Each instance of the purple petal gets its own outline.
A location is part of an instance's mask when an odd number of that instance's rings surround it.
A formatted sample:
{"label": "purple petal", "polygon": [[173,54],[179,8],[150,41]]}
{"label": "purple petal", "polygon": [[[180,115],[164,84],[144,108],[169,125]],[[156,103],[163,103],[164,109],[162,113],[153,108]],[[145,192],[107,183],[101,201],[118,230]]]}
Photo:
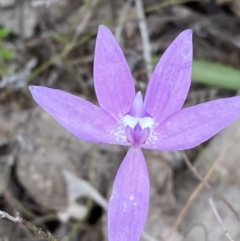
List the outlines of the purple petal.
{"label": "purple petal", "polygon": [[63,92],[64,91],[43,87],[31,86],[30,91],[34,99],[38,104],[58,121],[62,125],[69,131],[79,138],[89,141],[94,142],[117,144],[128,145],[126,144],[125,131],[123,127],[122,133],[119,129],[121,129],[115,119],[102,109],[96,106],[85,100],[73,95]]}
{"label": "purple petal", "polygon": [[172,114],[181,109],[188,93],[191,81],[192,57],[192,30],[186,30],[179,34],[176,38],[167,49],[161,58],[155,69],[149,82],[144,103],[146,108],[147,113],[149,114],[159,122],[163,121]]}
{"label": "purple petal", "polygon": [[114,183],[113,188],[113,192],[109,202],[108,219],[108,233],[110,241],[124,241],[128,240],[133,241],[137,241],[140,239],[145,223],[147,217],[149,202],[149,179],[148,172],[144,157],[140,148],[131,148],[128,152],[123,161],[117,173]]}
{"label": "purple petal", "polygon": [[216,100],[201,104],[188,108],[182,110],[174,114],[161,124],[154,130],[154,136],[159,138],[158,139],[154,138],[152,139],[150,138],[147,144],[143,145],[143,147],[151,149],[174,150],[182,150],[192,148],[204,142],[229,125],[240,117],[240,96]]}
{"label": "purple petal", "polygon": [[131,116],[138,117],[142,117],[146,116],[145,108],[144,107],[143,98],[141,93],[139,90],[135,96],[132,106],[132,107],[129,113]]}
{"label": "purple petal", "polygon": [[96,43],[94,63],[94,81],[96,94],[99,102],[100,106],[108,112],[117,119],[121,116],[125,115],[130,109],[133,102],[135,96],[135,92],[134,83],[127,63],[121,49],[110,30],[106,27],[100,25],[98,32]]}

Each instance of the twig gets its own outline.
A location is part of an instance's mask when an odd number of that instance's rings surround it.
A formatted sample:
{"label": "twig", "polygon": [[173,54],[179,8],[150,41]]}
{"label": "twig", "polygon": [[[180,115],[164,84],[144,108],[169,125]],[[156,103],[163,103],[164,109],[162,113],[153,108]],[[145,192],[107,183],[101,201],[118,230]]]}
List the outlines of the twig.
{"label": "twig", "polygon": [[[77,43],[77,39],[79,36],[84,30],[88,22],[91,17],[93,8],[95,5],[95,8],[100,0],[93,0],[92,2],[88,0],[88,6],[91,2],[91,6],[89,7],[84,8],[85,16],[82,17],[83,21],[79,24],[77,30],[71,43],[68,43],[60,54],[52,57],[46,62],[39,66],[33,73],[31,77],[33,78],[54,64],[62,58],[68,55],[70,51],[71,51],[76,47]],[[194,0],[175,0],[173,1],[166,1],[156,4],[150,6],[145,9],[145,13],[155,12],[155,11],[170,5],[179,3],[190,2]],[[39,45],[43,43],[42,39],[53,37],[52,36],[56,33],[52,32],[47,32],[49,33],[44,33],[40,38],[32,40],[28,42],[27,42],[26,46],[31,48]],[[136,14],[131,14],[119,20],[119,24],[123,24],[129,21],[137,20],[136,19]],[[67,33],[70,31],[68,30],[65,32]],[[203,1],[201,0],[196,0],[199,1]],[[89,8],[89,10],[86,9]],[[39,0],[34,0],[37,1]]]}
{"label": "twig", "polygon": [[78,46],[82,45],[84,43],[95,34],[95,32],[91,32],[81,38],[78,42],[75,43],[75,45],[67,44],[63,50],[59,55],[56,55],[51,58],[47,61],[34,70],[31,77],[33,78],[34,77],[38,75],[46,69],[50,67],[52,65],[57,61],[66,57],[69,53],[71,51]]}
{"label": "twig", "polygon": [[207,2],[210,0],[164,0],[166,1],[162,1],[159,3],[153,4],[148,7],[145,12],[148,13],[158,11],[164,8],[165,7],[176,4],[181,4],[191,2]]}
{"label": "twig", "polygon": [[85,14],[83,18],[81,20],[78,26],[77,26],[75,34],[74,34],[72,42],[71,41],[70,46],[74,46],[78,38],[82,33],[87,25],[87,24],[89,21],[92,15],[93,11],[93,10],[97,5],[100,0],[93,0],[88,2],[90,2],[88,9],[85,12]]}
{"label": "twig", "polygon": [[[74,34],[71,42],[66,44],[62,52],[58,55],[53,56],[53,57],[43,64],[33,72],[32,77],[34,77],[36,76],[44,70],[52,65],[61,59],[67,56],[79,43],[77,42],[78,38],[83,32],[87,25],[92,15],[93,11],[93,10],[97,5],[100,0],[91,0],[93,1],[88,1],[89,7],[88,5],[88,9],[85,10],[85,14],[82,18],[79,24],[76,29],[75,34]],[[81,39],[80,44],[82,41]],[[89,37],[89,36],[90,35],[86,36]],[[86,40],[85,37],[84,40]]]}
{"label": "twig", "polygon": [[15,207],[26,215],[31,218],[34,218],[35,216],[32,212],[28,210],[23,206],[22,205],[12,194],[6,187],[6,185],[4,183],[0,182],[0,188],[3,190],[4,196],[11,205],[15,208]]}
{"label": "twig", "polygon": [[117,12],[118,6],[118,1],[108,0],[110,8],[111,20],[113,24],[114,25],[115,25],[118,14],[117,15],[118,10]]}
{"label": "twig", "polygon": [[125,20],[129,11],[131,7],[131,5],[133,1],[134,0],[128,0],[124,5],[119,15],[118,22],[117,20],[117,25],[115,29],[115,37],[118,43],[120,44],[121,42],[121,35],[123,28],[124,24],[124,20]]}
{"label": "twig", "polygon": [[148,78],[150,78],[152,71],[152,67],[151,63],[152,59],[151,52],[151,46],[149,38],[148,29],[144,11],[143,6],[142,0],[135,0],[137,13],[139,20],[139,27],[142,39],[143,47],[143,56],[146,63]]}
{"label": "twig", "polygon": [[11,215],[6,212],[0,210],[0,218],[5,218],[15,223],[17,223],[22,225],[26,227],[32,231],[39,236],[40,236],[48,240],[49,241],[58,241],[58,239],[54,238],[50,233],[42,231],[41,228],[36,227],[36,226],[24,219],[19,216],[19,214],[16,215],[16,217],[11,216]]}
{"label": "twig", "polygon": [[[57,54],[57,50],[52,40],[52,38],[46,38],[46,42],[48,46],[50,51],[51,51],[51,55],[55,55]],[[42,32],[46,32],[47,34],[48,30],[44,20],[42,16],[40,16],[39,19],[40,26],[42,30]],[[63,66],[62,65],[61,59],[60,58],[57,62],[56,60],[56,63],[58,66],[59,67]]]}
{"label": "twig", "polygon": [[191,163],[189,159],[183,151],[182,154],[182,155],[188,167],[194,174],[201,183],[210,191],[214,193],[214,195],[215,195],[224,202],[229,209],[233,212],[236,217],[237,217],[238,221],[240,220],[240,215],[232,205],[218,192],[206,181],[204,180],[196,170],[194,166]]}
{"label": "twig", "polygon": [[[183,209],[182,209],[175,222],[169,231],[167,235],[167,236],[162,240],[165,241],[169,240],[174,232],[178,227],[182,220],[185,216],[188,210],[191,206],[196,197],[198,196],[201,191],[204,187],[204,184],[201,182],[194,191],[189,198],[186,203]],[[226,153],[226,152],[234,140],[234,139],[238,133],[237,131],[232,137],[231,141],[228,142],[228,143],[223,150],[205,176],[203,180],[206,182],[209,179],[213,172],[215,168],[218,164],[223,158]]]}
{"label": "twig", "polygon": [[24,33],[25,29],[24,26],[25,28],[24,24],[25,26],[24,18],[25,18],[24,13],[25,9],[24,10],[25,6],[25,5],[24,1],[20,0],[21,1],[17,1],[18,7],[17,5],[18,13],[17,12],[19,20],[18,23],[18,27],[20,30],[20,37],[21,41],[24,41]]}
{"label": "twig", "polygon": [[213,201],[213,199],[211,196],[209,199],[209,202],[217,219],[219,223],[222,227],[227,238],[231,241],[235,241],[231,236],[225,226],[219,214],[215,205]]}
{"label": "twig", "polygon": [[58,2],[58,0],[43,0],[45,1],[41,0],[32,0],[31,3],[32,7],[36,7],[35,8],[43,6],[46,7],[48,7],[53,4]]}

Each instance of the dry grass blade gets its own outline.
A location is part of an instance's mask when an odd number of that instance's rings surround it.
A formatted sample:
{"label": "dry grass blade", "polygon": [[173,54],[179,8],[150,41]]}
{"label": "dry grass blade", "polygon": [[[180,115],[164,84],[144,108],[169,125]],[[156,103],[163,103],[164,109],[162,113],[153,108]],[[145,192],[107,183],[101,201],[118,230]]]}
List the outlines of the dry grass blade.
{"label": "dry grass blade", "polygon": [[189,168],[194,174],[201,183],[210,191],[214,193],[214,195],[215,195],[225,203],[228,208],[232,211],[239,221],[240,217],[240,215],[232,205],[218,192],[206,181],[202,178],[195,168],[191,163],[190,161],[184,152],[182,152],[182,154],[186,163]]}
{"label": "dry grass blade", "polygon": [[144,59],[146,63],[147,69],[148,78],[150,78],[152,71],[152,67],[151,63],[152,59],[151,52],[151,45],[149,39],[148,29],[144,11],[143,6],[142,0],[135,0],[136,5],[137,13],[139,20],[139,27],[141,35],[143,46],[143,53]]}
{"label": "dry grass blade", "polygon": [[18,223],[26,227],[32,231],[36,234],[48,240],[49,241],[58,241],[57,239],[53,237],[50,233],[42,231],[41,228],[36,227],[36,226],[24,219],[19,216],[19,214],[16,215],[16,217],[11,216],[11,215],[6,212],[0,210],[0,218],[5,218],[15,223]]}
{"label": "dry grass blade", "polygon": [[93,13],[94,8],[96,7],[100,0],[91,0],[93,1],[89,1],[89,6],[85,13],[84,17],[81,20],[79,24],[76,29],[76,31],[73,37],[73,39],[71,43],[71,46],[75,45],[76,42],[78,38],[82,33],[87,25],[87,24],[89,21]]}
{"label": "dry grass blade", "polygon": [[213,200],[213,197],[210,197],[209,200],[210,205],[213,210],[214,214],[216,217],[219,223],[223,229],[225,234],[228,239],[228,240],[233,241],[235,241],[231,236],[228,231],[223,222],[218,212]]}
{"label": "dry grass blade", "polygon": [[[164,241],[168,241],[172,236],[174,232],[178,227],[185,216],[187,212],[196,198],[204,187],[205,186],[203,182],[201,182],[194,191],[191,195],[187,201],[185,205],[181,211],[172,227],[169,231],[167,235],[163,240]],[[238,133],[236,131],[235,135],[232,136],[231,141],[228,142],[228,143],[223,150],[207,173],[203,179],[204,182],[208,181],[208,180],[211,176],[214,170],[219,163],[223,158],[225,156],[226,152],[233,142],[235,138]]]}
{"label": "dry grass blade", "polygon": [[119,19],[118,20],[117,25],[115,29],[115,37],[118,43],[121,43],[121,34],[123,29],[124,23],[124,21],[127,17],[127,15],[131,7],[131,5],[133,1],[134,0],[128,0],[124,5],[120,13]]}

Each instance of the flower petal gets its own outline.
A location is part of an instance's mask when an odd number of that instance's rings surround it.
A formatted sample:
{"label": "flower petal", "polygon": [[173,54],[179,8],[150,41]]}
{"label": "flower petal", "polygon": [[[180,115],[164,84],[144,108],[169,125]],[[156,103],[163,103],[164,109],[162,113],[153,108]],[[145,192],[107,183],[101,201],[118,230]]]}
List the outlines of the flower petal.
{"label": "flower petal", "polygon": [[182,110],[174,114],[157,127],[153,133],[153,138],[149,138],[148,142],[142,147],[151,149],[174,150],[182,150],[192,148],[204,142],[229,125],[240,117],[240,96],[216,100],[201,104],[188,108]]}
{"label": "flower petal", "polygon": [[85,100],[78,97],[59,90],[43,87],[31,86],[30,91],[34,99],[38,104],[58,121],[62,125],[69,131],[78,137],[87,141],[104,143],[117,144],[127,145],[124,127],[121,131],[121,128],[115,119],[102,109],[96,106]]}
{"label": "flower petal", "polygon": [[103,26],[99,26],[99,28],[96,43],[94,62],[94,79],[95,89],[98,100],[101,107],[112,115],[117,119],[122,116],[129,112],[135,96],[135,89],[133,80],[129,68],[122,51],[111,32],[107,27]]}
{"label": "flower petal", "polygon": [[172,114],[177,111],[181,109],[188,93],[191,81],[192,57],[192,30],[185,30],[176,37],[176,38],[170,45],[162,56],[153,73],[149,82],[147,90],[144,104],[147,112],[149,114],[159,122],[163,121]]}
{"label": "flower petal", "polygon": [[110,241],[127,241],[125,240],[137,241],[140,239],[145,223],[148,211],[149,201],[149,179],[148,172],[144,157],[140,148],[131,148],[128,152],[123,161],[117,173],[114,183],[113,188],[113,192],[109,202],[108,219],[108,233]]}

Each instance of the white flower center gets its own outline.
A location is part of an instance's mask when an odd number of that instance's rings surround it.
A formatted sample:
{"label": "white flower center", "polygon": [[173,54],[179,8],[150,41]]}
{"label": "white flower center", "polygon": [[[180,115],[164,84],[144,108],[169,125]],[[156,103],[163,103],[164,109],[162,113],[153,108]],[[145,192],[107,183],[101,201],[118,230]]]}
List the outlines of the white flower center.
{"label": "white flower center", "polygon": [[130,115],[125,115],[123,118],[123,122],[125,127],[128,126],[132,128],[133,130],[134,128],[137,124],[138,123],[139,123],[142,129],[149,128],[151,129],[154,123],[154,120],[150,117],[144,117],[138,118],[140,117],[134,117]]}

